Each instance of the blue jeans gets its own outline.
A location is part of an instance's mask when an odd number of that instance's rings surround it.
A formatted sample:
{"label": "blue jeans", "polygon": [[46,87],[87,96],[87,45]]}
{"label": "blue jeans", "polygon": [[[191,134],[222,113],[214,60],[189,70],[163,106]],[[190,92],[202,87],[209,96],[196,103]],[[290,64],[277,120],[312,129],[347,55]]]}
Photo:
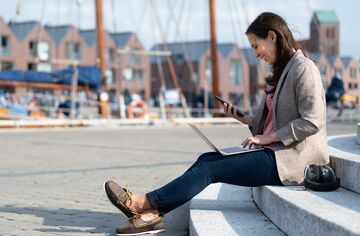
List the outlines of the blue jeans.
{"label": "blue jeans", "polygon": [[187,202],[204,189],[210,184],[219,182],[224,183],[243,186],[253,187],[265,185],[282,185],[278,175],[274,153],[271,148],[262,150],[225,157],[215,152],[210,152],[202,154],[194,164],[183,174],[164,186],[146,194],[148,200],[153,209],[156,209],[163,215],[172,210]]}

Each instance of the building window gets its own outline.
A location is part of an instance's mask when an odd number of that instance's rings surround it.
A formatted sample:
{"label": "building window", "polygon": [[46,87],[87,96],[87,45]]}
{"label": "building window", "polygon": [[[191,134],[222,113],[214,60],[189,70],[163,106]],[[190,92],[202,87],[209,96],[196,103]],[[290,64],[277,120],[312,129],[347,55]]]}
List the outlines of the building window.
{"label": "building window", "polygon": [[35,71],[36,69],[36,64],[34,63],[28,63],[27,70],[31,71]]}
{"label": "building window", "polygon": [[320,72],[322,77],[326,77],[327,73],[327,66],[325,65],[321,65],[319,66],[320,68]]}
{"label": "building window", "polygon": [[335,68],[335,76],[340,77],[338,78],[342,80],[343,78],[342,74],[342,70],[337,68]]}
{"label": "building window", "polygon": [[141,63],[141,57],[139,55],[133,54],[128,54],[127,61],[128,59],[128,64],[129,66],[133,66],[140,65]]}
{"label": "building window", "polygon": [[173,59],[174,64],[179,65],[181,65],[185,63],[184,55],[182,54],[176,54],[172,56],[172,61]]}
{"label": "building window", "polygon": [[36,65],[36,69],[37,71],[46,72],[51,72],[52,70],[51,64],[49,63],[39,63]]}
{"label": "building window", "polygon": [[7,36],[1,36],[1,40],[0,55],[5,56],[10,55],[10,44],[9,37]]}
{"label": "building window", "polygon": [[334,40],[335,38],[335,28],[332,28],[331,31],[331,35]]}
{"label": "building window", "polygon": [[240,61],[241,60],[235,59],[231,61],[231,67],[230,74],[231,82],[236,85],[241,85],[243,81],[243,70],[242,65]]}
{"label": "building window", "polygon": [[350,79],[352,80],[356,80],[357,78],[357,69],[355,68],[350,68]]}
{"label": "building window", "polygon": [[133,70],[133,79],[136,80],[144,80],[144,74],[143,70]]}
{"label": "building window", "polygon": [[42,61],[48,61],[50,58],[50,46],[48,42],[44,41],[30,41],[29,44],[29,54],[31,58],[38,59]]}
{"label": "building window", "polygon": [[109,69],[108,68],[105,72],[106,81],[105,79],[105,81],[108,86],[112,85],[114,82],[114,77],[113,70]]}
{"label": "building window", "polygon": [[29,53],[30,57],[35,58],[37,57],[37,43],[34,41],[30,41],[29,44]]}
{"label": "building window", "polygon": [[330,38],[330,29],[328,27],[326,30],[326,38]]}
{"label": "building window", "polygon": [[48,61],[50,58],[50,46],[48,42],[40,41],[39,43],[38,41],[37,49],[38,59],[40,59],[42,61]]}
{"label": "building window", "polygon": [[3,71],[13,70],[14,68],[14,63],[6,61],[2,61],[4,62],[1,62],[0,66],[0,70]]}
{"label": "building window", "polygon": [[115,50],[112,48],[107,48],[106,51],[106,56],[105,54],[106,58],[106,62],[109,63],[114,63],[115,59]]}
{"label": "building window", "polygon": [[348,89],[351,90],[357,90],[358,88],[358,84],[356,83],[349,83],[348,85]]}
{"label": "building window", "polygon": [[192,81],[192,82],[197,83],[199,78],[198,79],[198,74],[194,72],[191,77]]}
{"label": "building window", "polygon": [[81,58],[81,52],[80,43],[74,42],[68,42],[66,45],[67,59],[72,60],[80,60]]}

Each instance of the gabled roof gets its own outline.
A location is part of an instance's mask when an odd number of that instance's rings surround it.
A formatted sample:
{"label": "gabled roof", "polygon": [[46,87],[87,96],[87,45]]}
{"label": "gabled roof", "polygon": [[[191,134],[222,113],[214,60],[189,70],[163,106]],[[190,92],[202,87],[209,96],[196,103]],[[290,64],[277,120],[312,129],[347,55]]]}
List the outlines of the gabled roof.
{"label": "gabled roof", "polygon": [[226,58],[234,48],[238,47],[237,44],[233,43],[221,43],[223,44],[218,44],[218,48],[221,54]]}
{"label": "gabled roof", "polygon": [[93,46],[96,40],[96,30],[92,29],[93,30],[81,30],[80,33],[83,38],[88,46],[91,47]]}
{"label": "gabled roof", "polygon": [[69,25],[62,25],[60,26],[45,26],[45,28],[48,32],[50,36],[54,41],[57,45],[59,45],[65,36],[67,32],[71,29],[71,26]]}
{"label": "gabled roof", "polygon": [[255,54],[253,49],[251,48],[242,48],[241,51],[244,55],[246,58],[246,59],[250,66],[258,66],[260,62],[260,59],[257,58]]}
{"label": "gabled roof", "polygon": [[31,31],[35,27],[40,23],[36,21],[17,22],[11,22],[11,20],[8,24],[8,25],[18,40],[23,40]]}
{"label": "gabled roof", "polygon": [[124,48],[129,39],[133,34],[132,32],[125,32],[121,33],[112,33],[110,34],[115,42],[118,49],[119,48]]}
{"label": "gabled roof", "polygon": [[[172,52],[173,55],[180,54],[184,54],[184,48],[185,46],[187,56],[188,56],[187,60],[190,61],[199,61],[203,56],[208,49],[210,45],[210,41],[193,41],[191,42],[184,42],[168,43],[168,50]],[[164,50],[163,44],[157,44],[152,47],[151,50],[156,50],[160,51]],[[153,55],[150,59],[151,63],[156,62],[157,58]],[[161,61],[165,60],[165,58],[161,56]]]}
{"label": "gabled roof", "polygon": [[352,60],[353,60],[353,58],[348,56],[349,57],[341,57],[341,60],[345,68],[347,68]]}
{"label": "gabled roof", "polygon": [[320,59],[322,55],[323,54],[319,52],[315,52],[310,54],[310,59],[314,61],[314,62],[318,62]]}
{"label": "gabled roof", "polygon": [[333,11],[315,11],[314,14],[314,18],[315,16],[318,21],[318,22],[322,23],[331,24],[338,24],[339,22],[338,18],[337,17],[335,12]]}
{"label": "gabled roof", "polygon": [[329,65],[334,66],[335,62],[338,57],[338,56],[330,54],[331,55],[327,55],[327,58]]}

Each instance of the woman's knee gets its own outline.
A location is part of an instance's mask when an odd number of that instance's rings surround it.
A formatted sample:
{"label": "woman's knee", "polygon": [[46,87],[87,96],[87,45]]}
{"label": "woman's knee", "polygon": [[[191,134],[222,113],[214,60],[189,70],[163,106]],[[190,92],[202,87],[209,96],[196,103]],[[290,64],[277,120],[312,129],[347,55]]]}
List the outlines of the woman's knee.
{"label": "woman's knee", "polygon": [[205,152],[207,153],[203,153],[198,157],[197,161],[203,161],[212,157],[216,155],[218,153],[214,152]]}

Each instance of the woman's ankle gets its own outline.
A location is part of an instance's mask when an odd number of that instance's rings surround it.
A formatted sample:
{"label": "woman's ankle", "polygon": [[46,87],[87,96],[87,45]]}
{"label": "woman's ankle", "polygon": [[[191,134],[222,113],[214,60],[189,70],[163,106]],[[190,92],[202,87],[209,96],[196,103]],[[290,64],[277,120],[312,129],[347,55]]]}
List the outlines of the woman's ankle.
{"label": "woman's ankle", "polygon": [[154,209],[149,209],[151,210],[147,210],[142,213],[141,214],[141,219],[145,221],[148,221],[159,217],[160,216],[160,212],[159,214],[158,210]]}
{"label": "woman's ankle", "polygon": [[131,209],[139,213],[142,213],[146,211],[151,209],[151,206],[148,201],[145,194],[133,194],[131,198],[132,199],[132,203],[130,206]]}

